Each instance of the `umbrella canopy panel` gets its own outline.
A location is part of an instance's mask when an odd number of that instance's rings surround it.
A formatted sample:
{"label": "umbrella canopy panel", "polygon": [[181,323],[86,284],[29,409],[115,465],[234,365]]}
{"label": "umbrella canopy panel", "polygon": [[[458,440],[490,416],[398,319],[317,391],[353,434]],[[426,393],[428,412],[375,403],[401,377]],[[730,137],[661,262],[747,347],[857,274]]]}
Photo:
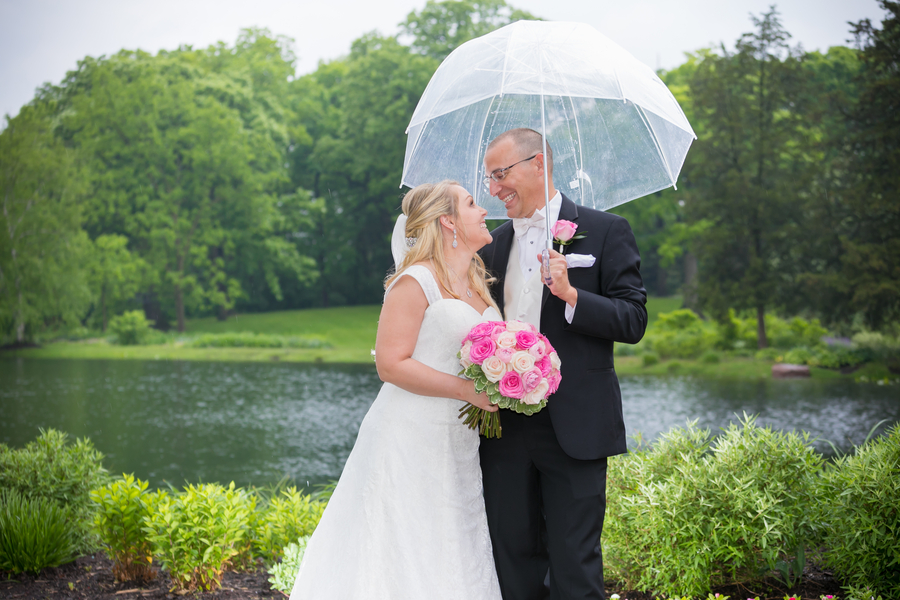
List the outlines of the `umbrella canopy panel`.
{"label": "umbrella canopy panel", "polygon": [[675,184],[694,134],[673,96],[652,70],[589,26],[578,23],[521,21],[461,45],[441,64],[426,89],[410,122],[402,183],[411,186],[447,178],[459,181],[494,218],[506,216],[499,202],[492,201],[481,183],[486,144],[500,133],[520,126],[542,131],[541,100],[543,95],[548,142],[554,153],[554,183],[573,200],[603,210]]}

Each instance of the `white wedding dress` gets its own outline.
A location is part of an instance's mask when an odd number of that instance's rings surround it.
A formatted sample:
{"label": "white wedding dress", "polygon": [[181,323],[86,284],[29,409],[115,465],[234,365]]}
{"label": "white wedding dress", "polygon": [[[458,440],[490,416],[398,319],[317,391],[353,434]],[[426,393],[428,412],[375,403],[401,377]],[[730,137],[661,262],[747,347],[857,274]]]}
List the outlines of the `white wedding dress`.
{"label": "white wedding dress", "polygon": [[[469,429],[458,417],[462,402],[454,399],[419,396],[386,382],[362,422],[357,440],[320,522],[308,544],[290,600],[402,600],[445,599],[500,600],[500,596],[484,506],[477,431]],[[464,301],[443,298],[429,269],[414,265],[403,273],[417,279],[429,301],[412,358],[445,373],[457,374],[461,368],[456,355],[467,332],[479,322],[502,319],[493,307],[482,315]]]}

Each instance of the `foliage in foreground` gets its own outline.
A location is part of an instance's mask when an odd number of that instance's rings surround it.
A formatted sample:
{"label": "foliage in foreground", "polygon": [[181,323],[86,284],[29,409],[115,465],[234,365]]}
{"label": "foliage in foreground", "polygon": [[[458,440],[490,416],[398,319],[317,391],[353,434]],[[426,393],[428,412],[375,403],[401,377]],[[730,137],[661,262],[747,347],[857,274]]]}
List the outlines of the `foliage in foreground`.
{"label": "foliage in foreground", "polygon": [[839,458],[825,473],[821,492],[823,517],[829,528],[828,543],[824,559],[848,586],[872,586],[887,597],[900,598],[900,425],[894,425],[887,434],[865,444],[853,455]]}
{"label": "foliage in foreground", "polygon": [[288,544],[284,549],[284,555],[281,562],[274,565],[268,569],[270,575],[269,581],[273,589],[280,591],[286,594],[290,594],[298,575],[300,567],[310,535],[300,537],[297,542]]}
{"label": "foliage in foreground", "polygon": [[249,567],[256,558],[272,564],[283,557],[284,548],[297,539],[312,534],[321,516],[326,504],[301,493],[294,487],[288,488],[268,499],[258,491],[214,484],[191,485],[180,491],[147,492],[147,483],[126,474],[122,479],[96,490],[92,495],[101,507],[94,523],[99,535],[115,563],[114,570],[119,580],[143,580],[153,575],[150,566],[155,558],[169,572],[175,587],[180,590],[213,589],[218,588],[224,570]]}
{"label": "foliage in foreground", "polygon": [[147,492],[148,483],[127,474],[121,478],[91,492],[91,498],[97,504],[98,509],[94,517],[94,525],[102,543],[106,548],[114,562],[113,573],[117,581],[145,581],[153,578],[151,545],[143,528],[151,513],[154,495]]}
{"label": "foliage in foreground", "polygon": [[45,567],[55,567],[76,558],[77,530],[71,527],[72,513],[71,508],[48,498],[27,496],[15,489],[0,488],[0,569],[15,574],[23,572],[37,573]]}
{"label": "foliage in foreground", "polygon": [[156,492],[155,507],[146,520],[145,531],[155,554],[168,571],[177,588],[187,590],[196,589],[211,590],[219,587],[222,574],[226,568],[239,568],[247,566],[251,559],[251,518],[255,509],[256,497],[240,488],[235,488],[233,481],[227,488],[217,484],[188,485],[182,493],[170,495],[165,492]]}
{"label": "foliage in foreground", "polygon": [[808,443],[807,438],[755,426],[755,418],[745,417],[739,428],[735,423],[711,443],[708,430],[698,430],[693,423],[663,435],[650,451],[638,451],[611,461],[607,526],[605,530],[606,564],[612,574],[630,587],[670,595],[700,595],[714,587],[734,582],[751,580],[768,573],[783,577],[789,585],[802,573],[804,548],[817,544],[821,537],[815,518],[817,476],[823,460]]}
{"label": "foliage in foreground", "polygon": [[76,440],[74,444],[68,443],[66,434],[53,429],[41,430],[40,436],[22,449],[12,449],[0,444],[0,489],[14,490],[31,499],[48,499],[71,511],[73,532],[77,552],[87,553],[97,546],[97,541],[89,529],[95,509],[90,497],[91,490],[100,487],[109,481],[109,475],[102,465],[103,455],[94,449],[93,444],[86,438]]}

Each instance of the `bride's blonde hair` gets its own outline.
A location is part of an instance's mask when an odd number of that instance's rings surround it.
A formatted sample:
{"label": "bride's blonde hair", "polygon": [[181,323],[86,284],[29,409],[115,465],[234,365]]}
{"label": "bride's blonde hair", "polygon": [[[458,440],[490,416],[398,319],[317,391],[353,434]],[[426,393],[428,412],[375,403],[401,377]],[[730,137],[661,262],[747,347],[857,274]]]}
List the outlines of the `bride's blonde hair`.
{"label": "bride's blonde hair", "polygon": [[[385,288],[389,287],[401,272],[409,266],[424,261],[431,261],[435,269],[438,282],[452,297],[459,299],[461,297],[453,291],[445,259],[442,240],[440,216],[450,216],[455,220],[459,217],[457,196],[453,189],[459,183],[449,180],[445,180],[435,184],[422,184],[409,191],[404,197],[402,204],[402,211],[407,217],[404,236],[417,239],[396,270],[388,276],[385,282]],[[488,289],[488,285],[496,280],[488,274],[481,256],[476,253],[470,263],[467,274],[468,287],[476,293],[489,305],[499,310]],[[458,230],[463,242],[467,241],[464,231]]]}

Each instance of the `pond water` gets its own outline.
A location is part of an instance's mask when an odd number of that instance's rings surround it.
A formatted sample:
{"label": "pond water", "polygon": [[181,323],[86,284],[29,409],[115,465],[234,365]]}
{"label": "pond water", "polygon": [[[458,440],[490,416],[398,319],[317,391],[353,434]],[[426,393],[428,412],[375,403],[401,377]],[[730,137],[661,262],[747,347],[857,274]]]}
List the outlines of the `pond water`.
{"label": "pond water", "polygon": [[[288,476],[301,486],[323,484],[338,477],[354,442],[359,424],[381,386],[373,365],[321,365],[147,361],[50,360],[0,359],[0,442],[19,448],[39,434],[39,428],[56,428],[77,437],[88,436],[105,456],[104,464],[113,473],[130,472],[154,485],[214,482],[266,485]],[[621,381],[626,423],[630,437],[639,431],[646,442],[692,418],[715,432],[746,413],[759,415],[758,423],[784,430],[806,431],[820,439],[815,446],[822,452],[831,453],[827,439],[844,452],[862,441],[877,422],[888,419],[879,431],[900,420],[900,387],[837,381],[805,380],[736,382],[673,377],[623,377]]]}

